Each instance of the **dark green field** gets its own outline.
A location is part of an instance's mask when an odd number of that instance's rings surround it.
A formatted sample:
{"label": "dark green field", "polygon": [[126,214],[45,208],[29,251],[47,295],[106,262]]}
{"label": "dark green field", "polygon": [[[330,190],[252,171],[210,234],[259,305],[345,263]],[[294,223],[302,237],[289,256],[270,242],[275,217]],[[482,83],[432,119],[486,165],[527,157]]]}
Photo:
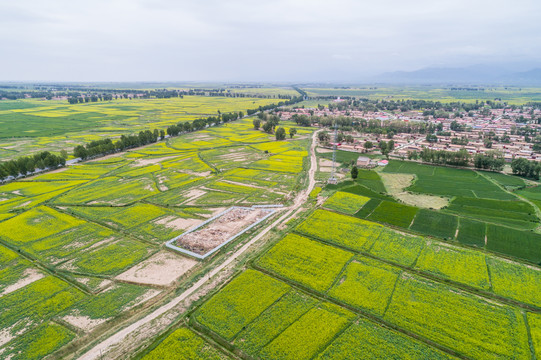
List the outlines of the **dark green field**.
{"label": "dark green field", "polygon": [[424,165],[416,163],[391,160],[389,164],[383,171],[387,173],[403,173],[416,175],[417,179],[407,190],[412,192],[451,197],[458,196],[473,198],[481,198],[501,200],[514,200],[514,196],[506,192],[492,182],[481,176],[472,170],[448,168],[438,166]]}

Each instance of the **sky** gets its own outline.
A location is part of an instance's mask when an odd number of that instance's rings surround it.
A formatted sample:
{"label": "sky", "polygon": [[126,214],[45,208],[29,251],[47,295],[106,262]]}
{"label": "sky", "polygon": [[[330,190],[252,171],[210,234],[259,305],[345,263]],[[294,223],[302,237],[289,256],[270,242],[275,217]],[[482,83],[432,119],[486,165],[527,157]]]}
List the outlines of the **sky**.
{"label": "sky", "polygon": [[163,0],[46,0],[0,0],[0,81],[243,81],[306,82],[359,81],[384,72],[416,70],[427,67],[457,67],[481,64],[502,64],[524,70],[541,66],[541,0],[326,0],[261,1],[253,0],[201,1]]}

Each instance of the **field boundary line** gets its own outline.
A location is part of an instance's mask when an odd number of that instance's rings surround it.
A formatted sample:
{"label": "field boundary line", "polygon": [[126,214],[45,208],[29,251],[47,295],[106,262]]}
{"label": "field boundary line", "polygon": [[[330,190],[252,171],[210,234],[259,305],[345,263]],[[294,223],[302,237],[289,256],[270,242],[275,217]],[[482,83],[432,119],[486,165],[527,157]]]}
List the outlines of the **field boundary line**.
{"label": "field boundary line", "polygon": [[354,255],[346,262],[341,270],[338,274],[335,279],[327,290],[325,290],[324,294],[328,294],[329,291],[333,289],[337,282],[339,282],[342,277],[343,277],[347,267],[354,261],[357,259],[355,259],[356,257],[354,252]]}
{"label": "field boundary line", "polygon": [[39,259],[35,258],[25,251],[5,242],[4,240],[0,239],[0,246],[2,246],[13,251],[22,257],[31,262],[31,265],[48,273],[48,274],[61,280],[81,291],[87,295],[93,295],[91,291],[82,285],[75,281],[69,278],[64,276],[64,272],[60,271],[53,267],[48,266],[43,263]]}
{"label": "field boundary line", "polygon": [[524,322],[526,329],[531,357],[534,360],[536,359],[536,353],[531,334],[531,330],[529,324],[527,314],[526,312],[522,312],[522,317],[523,315]]}
{"label": "field boundary line", "polygon": [[430,346],[465,360],[474,360],[464,355],[422,336],[401,327],[395,324],[368,312],[364,310],[361,310],[332,297],[289,279],[264,268],[259,267],[257,264],[252,264],[253,269],[268,275],[312,296],[322,301],[329,302],[348,310],[382,326],[401,333],[407,336],[418,340]]}
{"label": "field boundary line", "polygon": [[336,340],[345,332],[357,321],[358,321],[360,317],[359,313],[355,318],[351,320],[327,342],[312,356],[311,359],[316,359],[318,355],[322,353]]}
{"label": "field boundary line", "polygon": [[[232,343],[236,340],[240,333],[243,331],[261,316],[269,309],[280,301],[293,290],[289,289],[271,304],[267,307],[257,316],[245,325],[236,333],[231,337],[231,340],[225,340]],[[195,318],[194,321],[196,321]]]}
{"label": "field boundary line", "polygon": [[395,291],[397,287],[398,281],[399,283],[400,278],[404,272],[404,269],[397,274],[397,276],[395,282],[393,286],[393,289],[387,303],[383,313],[382,316],[384,318],[391,304]]}
{"label": "field boundary line", "polygon": [[[517,194],[508,190],[503,186],[496,181],[479,171],[474,171],[484,178],[491,182],[504,191],[512,195],[518,199],[527,203],[531,205],[533,207],[539,222],[541,219],[541,211],[539,207],[533,202],[525,197],[519,194]],[[539,226],[536,228],[538,229],[541,227]]]}
{"label": "field boundary line", "polygon": [[438,276],[421,270],[405,266],[386,259],[381,258],[364,251],[354,250],[345,246],[341,245],[294,230],[293,232],[304,237],[320,242],[324,244],[360,255],[401,269],[402,270],[429,280],[442,284],[456,288],[472,295],[504,303],[505,305],[518,307],[536,313],[541,313],[541,308],[523,302],[498,295],[485,290],[476,288],[470,285],[457,282],[453,280],[438,277]]}
{"label": "field boundary line", "polygon": [[236,260],[241,255],[247,251],[252,245],[260,240],[281,223],[289,219],[289,217],[307,201],[309,194],[315,185],[315,181],[314,177],[317,160],[315,154],[315,149],[318,130],[312,133],[312,140],[309,153],[311,166],[308,172],[308,187],[300,191],[292,205],[284,209],[285,213],[249,240],[240,248],[222,263],[210,271],[204,276],[193,284],[179,295],[167,303],[154,310],[137,321],[118,331],[89,349],[79,356],[79,360],[91,360],[99,358],[105,349],[105,352],[112,346],[124,340],[130,334],[136,330],[141,326],[153,320],[176,306],[188,297],[194,293],[210,279]]}

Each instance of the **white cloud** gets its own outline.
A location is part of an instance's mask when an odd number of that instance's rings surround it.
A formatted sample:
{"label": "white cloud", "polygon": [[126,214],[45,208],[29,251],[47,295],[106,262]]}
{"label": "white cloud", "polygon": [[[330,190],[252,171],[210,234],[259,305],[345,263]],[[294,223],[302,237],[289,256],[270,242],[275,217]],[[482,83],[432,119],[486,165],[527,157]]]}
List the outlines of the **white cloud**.
{"label": "white cloud", "polygon": [[541,23],[537,20],[541,10],[541,2],[533,0],[439,0],[382,0],[375,2],[348,0],[325,1],[317,0],[282,0],[259,2],[244,0],[217,1],[131,0],[97,0],[90,2],[67,0],[19,0],[0,3],[0,80],[120,81],[243,80],[320,81],[354,79],[384,71],[407,70],[438,64],[464,65],[482,62],[523,61],[535,62],[541,60]]}

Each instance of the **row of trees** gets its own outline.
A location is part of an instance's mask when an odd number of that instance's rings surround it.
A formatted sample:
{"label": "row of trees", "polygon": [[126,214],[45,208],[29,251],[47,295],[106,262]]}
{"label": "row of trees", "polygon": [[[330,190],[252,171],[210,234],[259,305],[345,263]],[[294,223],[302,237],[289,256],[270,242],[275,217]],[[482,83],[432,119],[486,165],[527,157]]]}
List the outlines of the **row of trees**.
{"label": "row of trees", "polygon": [[154,131],[147,130],[145,131],[141,131],[136,135],[122,135],[119,140],[115,141],[109,138],[93,141],[85,145],[79,145],[74,148],[74,157],[83,159],[83,160],[122,151],[128,149],[145,145],[156,142],[159,138],[164,139],[165,135],[165,131],[163,130],[154,129]]}
{"label": "row of trees", "polygon": [[505,164],[505,160],[502,153],[497,151],[488,151],[484,154],[475,154],[473,161],[474,168],[494,171],[502,171]]}
{"label": "row of trees", "polygon": [[[122,151],[156,142],[159,138],[163,140],[165,137],[166,131],[155,129],[152,131],[148,130],[142,131],[135,135],[123,135],[116,141],[110,138],[93,141],[85,145],[78,145],[74,148],[73,153],[76,158],[86,159]],[[3,181],[10,176],[15,177],[22,175],[24,176],[37,170],[54,169],[65,165],[68,155],[67,151],[62,150],[60,156],[51,153],[46,151],[35,154],[32,156],[25,156],[0,163],[0,181]],[[196,119],[192,122],[181,122],[167,128],[167,134],[170,136],[176,136],[182,133],[200,130],[208,126],[213,126],[232,121],[244,117],[244,112],[231,112],[205,118]],[[281,140],[285,139],[285,129],[282,128],[277,136]],[[296,134],[297,130],[293,128],[289,131],[291,138]],[[271,121],[279,121],[279,117],[273,116]],[[248,110],[253,113],[258,111]],[[280,105],[274,105],[275,108]]]}
{"label": "row of trees", "polygon": [[210,126],[216,126],[223,122],[227,122],[244,117],[244,112],[232,112],[209,117],[196,119],[191,122],[179,122],[178,124],[170,126],[165,131],[156,129],[152,130],[141,131],[136,135],[122,135],[119,140],[115,141],[109,138],[91,142],[85,145],[79,145],[74,148],[74,156],[84,160],[90,158],[122,151],[132,148],[154,143],[159,139],[164,140],[166,133],[170,136],[176,136],[182,133],[190,132],[200,130]]}
{"label": "row of trees", "polygon": [[68,154],[64,149],[59,156],[46,151],[34,154],[33,156],[24,156],[11,160],[0,163],[0,181],[3,181],[10,176],[14,177],[25,176],[37,170],[54,169],[65,165]]}
{"label": "row of trees", "polygon": [[488,151],[483,154],[477,154],[472,157],[467,150],[463,149],[456,152],[443,150],[434,150],[424,147],[421,152],[414,151],[408,152],[407,158],[411,160],[416,160],[420,159],[425,162],[441,165],[447,165],[468,167],[472,165],[476,168],[479,169],[495,171],[502,171],[505,164],[505,160],[502,153],[497,151]]}
{"label": "row of trees", "polygon": [[414,151],[410,151],[407,155],[408,159],[412,160],[416,160],[420,159],[425,162],[441,165],[468,166],[470,162],[471,157],[467,150],[463,149],[456,152],[443,150],[434,150],[424,147],[420,152]]}
{"label": "row of trees", "polygon": [[182,133],[190,132],[200,130],[212,126],[216,126],[222,123],[226,123],[244,117],[244,113],[242,111],[238,112],[234,112],[221,114],[218,116],[211,116],[206,118],[202,118],[196,119],[192,122],[179,122],[178,124],[169,126],[166,131],[168,136],[176,136]]}
{"label": "row of trees", "polygon": [[293,97],[290,99],[285,101],[281,101],[276,104],[272,104],[261,106],[260,105],[258,109],[253,109],[247,110],[247,115],[252,115],[258,112],[263,112],[269,110],[270,110],[283,106],[292,105],[298,102],[303,101],[303,97],[301,96],[297,96],[299,97]]}
{"label": "row of trees", "polygon": [[530,161],[526,159],[522,158],[514,158],[511,163],[512,172],[517,175],[530,178],[537,180],[540,178],[541,166],[538,162],[534,161]]}

